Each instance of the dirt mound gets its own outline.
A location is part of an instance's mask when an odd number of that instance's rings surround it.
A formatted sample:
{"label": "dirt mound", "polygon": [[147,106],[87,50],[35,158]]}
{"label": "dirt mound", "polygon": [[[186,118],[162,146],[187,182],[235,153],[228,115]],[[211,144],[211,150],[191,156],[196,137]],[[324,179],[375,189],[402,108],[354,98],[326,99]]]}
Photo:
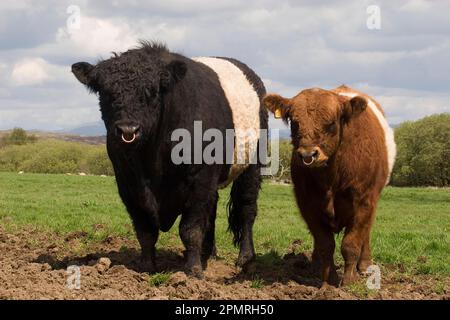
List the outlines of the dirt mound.
{"label": "dirt mound", "polygon": [[[380,291],[364,291],[364,278],[359,285],[344,289],[331,287],[319,289],[320,282],[310,272],[309,255],[304,253],[297,254],[293,252],[283,257],[270,253],[259,258],[255,264],[245,273],[219,259],[210,261],[203,280],[194,279],[186,276],[182,271],[183,261],[181,249],[158,250],[158,267],[161,272],[153,276],[140,271],[139,252],[136,242],[112,236],[108,237],[101,243],[92,244],[86,249],[88,254],[76,254],[85,235],[81,232],[60,237],[28,228],[19,232],[9,233],[0,227],[0,299],[356,299],[360,298],[377,299],[448,299],[450,295],[449,279],[439,280],[431,276],[408,276],[393,269],[383,276]],[[77,271],[80,276],[77,283]]]}

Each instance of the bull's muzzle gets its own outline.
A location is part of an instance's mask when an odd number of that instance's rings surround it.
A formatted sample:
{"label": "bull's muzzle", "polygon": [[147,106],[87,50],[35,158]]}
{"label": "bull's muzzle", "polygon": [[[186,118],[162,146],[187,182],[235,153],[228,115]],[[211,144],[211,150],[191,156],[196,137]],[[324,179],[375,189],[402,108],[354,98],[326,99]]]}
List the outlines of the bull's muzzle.
{"label": "bull's muzzle", "polygon": [[317,160],[319,153],[318,149],[312,149],[314,150],[306,151],[300,151],[301,158],[304,165],[309,166],[311,165]]}
{"label": "bull's muzzle", "polygon": [[125,143],[133,143],[136,139],[136,135],[134,132],[131,138],[127,138],[124,134],[121,135],[122,141]]}
{"label": "bull's muzzle", "polygon": [[122,142],[127,143],[125,144],[130,144],[136,141],[137,137],[138,138],[140,126],[139,125],[125,124],[116,124],[116,132],[117,136],[121,138]]}

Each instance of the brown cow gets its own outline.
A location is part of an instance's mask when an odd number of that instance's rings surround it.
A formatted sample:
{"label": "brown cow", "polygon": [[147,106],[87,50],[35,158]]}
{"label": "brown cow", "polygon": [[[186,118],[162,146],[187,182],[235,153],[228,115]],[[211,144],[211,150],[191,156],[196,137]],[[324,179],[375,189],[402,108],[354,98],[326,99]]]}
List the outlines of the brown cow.
{"label": "brown cow", "polygon": [[293,149],[291,164],[291,172],[297,203],[314,239],[313,265],[320,268],[323,284],[337,284],[337,274],[333,259],[335,247],[334,233],[338,233],[345,228],[345,234],[340,248],[345,261],[345,267],[342,285],[349,284],[357,278],[357,269],[363,273],[372,263],[370,247],[370,232],[375,215],[376,205],[382,190],[389,180],[395,157],[396,149],[392,130],[389,126],[378,103],[368,96],[345,86],[331,90],[325,90],[316,88],[304,90],[290,100],[275,94],[267,95],[263,101],[268,109],[286,121],[290,120]]}

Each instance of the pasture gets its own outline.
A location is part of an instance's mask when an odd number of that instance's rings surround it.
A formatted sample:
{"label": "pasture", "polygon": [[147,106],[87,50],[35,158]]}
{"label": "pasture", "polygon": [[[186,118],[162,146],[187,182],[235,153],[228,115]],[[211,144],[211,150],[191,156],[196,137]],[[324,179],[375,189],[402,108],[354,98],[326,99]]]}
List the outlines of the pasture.
{"label": "pasture", "polygon": [[[160,273],[149,275],[138,270],[138,246],[130,220],[118,196],[114,178],[110,177],[88,176],[0,173],[0,251],[1,257],[0,280],[7,285],[0,289],[0,298],[40,297],[65,298],[239,298],[284,299],[337,298],[412,299],[450,297],[450,189],[386,187],[379,205],[372,235],[372,250],[375,263],[381,267],[381,290],[366,289],[364,277],[356,284],[344,289],[331,289],[328,293],[317,288],[318,281],[308,276],[307,267],[312,244],[311,237],[298,212],[291,186],[264,182],[258,204],[259,210],[254,229],[255,246],[258,256],[254,269],[243,274],[233,266],[238,250],[232,246],[231,235],[227,232],[226,205],[229,189],[221,190],[216,223],[216,241],[219,259],[211,261],[204,280],[188,279],[182,273],[182,245],[178,235],[177,223],[168,233],[161,233],[157,247]],[[81,265],[82,289],[69,291],[65,286],[65,268],[71,264]],[[104,273],[95,260],[106,256],[112,263]],[[342,236],[338,234],[335,258],[342,274],[342,260],[338,246]],[[30,288],[34,282],[38,288]]]}

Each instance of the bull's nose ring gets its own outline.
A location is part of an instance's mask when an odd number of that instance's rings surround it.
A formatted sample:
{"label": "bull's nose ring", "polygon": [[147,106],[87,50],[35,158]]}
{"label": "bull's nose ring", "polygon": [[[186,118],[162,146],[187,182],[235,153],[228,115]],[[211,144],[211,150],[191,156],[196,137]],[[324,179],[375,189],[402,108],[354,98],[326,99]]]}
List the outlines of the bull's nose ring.
{"label": "bull's nose ring", "polygon": [[307,158],[310,158],[310,161],[306,161],[304,157],[302,159],[303,163],[307,166],[311,165],[315,160],[315,157],[313,156]]}
{"label": "bull's nose ring", "polygon": [[127,140],[123,133],[122,133],[121,137],[123,142],[127,143],[130,144],[128,143],[132,143],[134,142],[136,138],[136,134],[134,133],[133,132],[133,137],[129,140]]}

